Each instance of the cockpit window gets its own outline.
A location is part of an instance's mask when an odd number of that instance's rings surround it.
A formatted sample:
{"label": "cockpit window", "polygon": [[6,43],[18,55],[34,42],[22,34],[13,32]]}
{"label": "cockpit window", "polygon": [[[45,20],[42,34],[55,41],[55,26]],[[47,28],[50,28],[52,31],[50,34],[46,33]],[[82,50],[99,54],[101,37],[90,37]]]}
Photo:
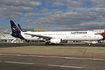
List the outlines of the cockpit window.
{"label": "cockpit window", "polygon": [[104,34],[100,34],[103,36],[104,36]]}
{"label": "cockpit window", "polygon": [[94,35],[100,35],[102,33],[94,33]]}

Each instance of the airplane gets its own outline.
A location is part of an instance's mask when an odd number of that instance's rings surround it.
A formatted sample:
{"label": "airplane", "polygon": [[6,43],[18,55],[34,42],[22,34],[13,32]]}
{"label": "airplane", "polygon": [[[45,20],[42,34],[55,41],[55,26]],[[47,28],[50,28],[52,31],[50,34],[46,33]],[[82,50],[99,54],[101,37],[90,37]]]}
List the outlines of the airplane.
{"label": "airplane", "polygon": [[10,20],[11,27],[12,33],[11,34],[12,36],[27,40],[36,40],[41,39],[45,41],[46,43],[45,44],[49,45],[50,44],[54,44],[67,43],[69,41],[99,41],[105,39],[105,32],[104,32],[101,34],[100,34],[96,32],[90,31],[52,31],[38,32],[31,32],[27,31],[29,32],[24,32],[20,30],[18,26],[13,22],[15,21]]}
{"label": "airplane", "polygon": [[18,24],[18,28],[22,31],[22,29],[20,25],[21,24]]}

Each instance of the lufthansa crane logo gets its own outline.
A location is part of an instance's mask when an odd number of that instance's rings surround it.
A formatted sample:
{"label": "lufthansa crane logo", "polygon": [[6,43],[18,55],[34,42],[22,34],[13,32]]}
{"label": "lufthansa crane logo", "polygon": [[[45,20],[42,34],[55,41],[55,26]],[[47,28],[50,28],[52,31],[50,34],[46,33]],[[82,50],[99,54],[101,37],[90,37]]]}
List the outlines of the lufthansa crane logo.
{"label": "lufthansa crane logo", "polygon": [[17,31],[17,27],[15,26],[14,25],[12,29],[15,33]]}

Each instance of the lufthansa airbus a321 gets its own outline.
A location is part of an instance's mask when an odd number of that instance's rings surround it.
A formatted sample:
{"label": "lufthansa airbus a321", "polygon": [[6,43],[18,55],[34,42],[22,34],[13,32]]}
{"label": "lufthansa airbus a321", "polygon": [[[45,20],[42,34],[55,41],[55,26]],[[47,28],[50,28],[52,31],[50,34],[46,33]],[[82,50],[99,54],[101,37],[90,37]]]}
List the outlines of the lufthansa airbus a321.
{"label": "lufthansa airbus a321", "polygon": [[46,44],[54,44],[67,43],[69,41],[98,41],[104,39],[102,35],[97,33],[98,32],[88,31],[52,31],[38,32],[25,32],[21,31],[17,25],[11,20],[10,22],[11,26],[12,33],[11,34],[12,36],[27,40],[39,40],[40,39],[46,41]]}

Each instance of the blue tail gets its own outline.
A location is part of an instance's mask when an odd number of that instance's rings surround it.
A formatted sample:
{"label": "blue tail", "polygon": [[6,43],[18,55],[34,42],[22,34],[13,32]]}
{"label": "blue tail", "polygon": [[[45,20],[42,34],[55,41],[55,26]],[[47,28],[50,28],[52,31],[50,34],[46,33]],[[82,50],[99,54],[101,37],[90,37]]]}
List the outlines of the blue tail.
{"label": "blue tail", "polygon": [[11,19],[10,21],[12,33],[11,35],[15,37],[17,37],[23,39],[23,37],[21,35],[21,31],[17,26]]}

